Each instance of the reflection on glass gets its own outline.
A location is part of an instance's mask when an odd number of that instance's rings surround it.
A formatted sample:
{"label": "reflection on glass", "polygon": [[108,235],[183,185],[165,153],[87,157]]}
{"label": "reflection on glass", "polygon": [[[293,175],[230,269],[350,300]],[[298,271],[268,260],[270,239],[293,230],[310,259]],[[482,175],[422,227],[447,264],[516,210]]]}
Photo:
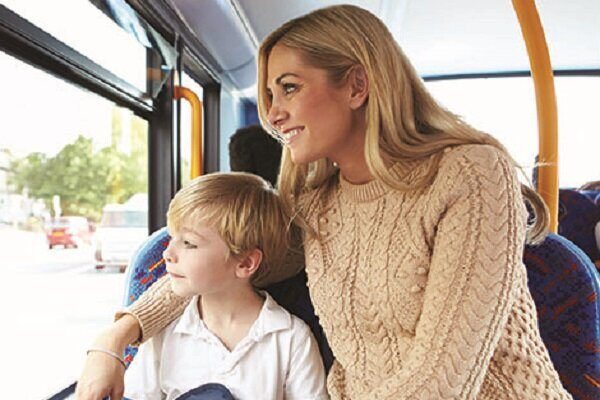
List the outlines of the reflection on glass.
{"label": "reflection on glass", "polygon": [[[0,282],[3,304],[18,298],[18,307],[3,308],[4,317],[11,321],[10,329],[4,330],[3,339],[11,345],[4,349],[0,369],[13,371],[3,387],[2,398],[47,398],[78,378],[86,350],[96,334],[110,323],[112,314],[122,303],[124,277],[114,259],[98,261],[96,256],[123,255],[147,236],[147,204],[148,124],[130,111],[27,65],[0,52],[0,107],[2,111],[0,145],[0,244],[3,256],[3,278]],[[122,223],[110,235],[121,247],[112,247],[101,239],[103,214],[116,206],[127,210]],[[31,102],[31,91],[36,92],[35,103]],[[137,240],[128,249],[122,245]],[[25,354],[35,354],[35,362]]]}

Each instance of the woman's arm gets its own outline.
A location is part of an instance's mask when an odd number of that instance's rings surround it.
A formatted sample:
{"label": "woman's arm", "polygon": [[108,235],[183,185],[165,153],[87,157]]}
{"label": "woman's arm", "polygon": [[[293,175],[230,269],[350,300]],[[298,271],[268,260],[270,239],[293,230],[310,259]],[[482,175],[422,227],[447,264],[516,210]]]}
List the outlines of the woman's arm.
{"label": "woman's arm", "polygon": [[445,204],[445,212],[438,225],[421,316],[416,329],[416,337],[399,374],[385,381],[365,397],[369,399],[472,399],[476,398],[494,352],[506,323],[515,297],[525,235],[525,212],[519,184],[512,164],[494,147],[476,145],[459,148],[448,154],[443,172],[441,168],[438,177],[446,181],[450,198]]}
{"label": "woman's arm", "polygon": [[[83,370],[76,387],[76,399],[81,400],[100,400],[108,396],[112,399],[121,399],[124,388],[123,379],[125,368],[117,359],[105,353],[95,351],[88,353]],[[140,334],[140,329],[137,321],[132,315],[126,315],[117,321],[97,338],[92,347],[108,350],[119,355],[123,353],[127,345],[137,340]]]}
{"label": "woman's arm", "polygon": [[[153,336],[164,329],[167,325],[180,315],[190,299],[180,297],[172,293],[168,276],[163,276],[148,289],[132,306],[125,310],[117,313],[115,323],[98,337],[91,348],[103,349],[121,355],[129,344],[138,344]],[[123,394],[123,378],[125,368],[117,359],[105,353],[94,351],[88,353],[81,376],[76,389],[76,399],[81,400],[100,400],[109,395],[114,399],[120,399]]]}

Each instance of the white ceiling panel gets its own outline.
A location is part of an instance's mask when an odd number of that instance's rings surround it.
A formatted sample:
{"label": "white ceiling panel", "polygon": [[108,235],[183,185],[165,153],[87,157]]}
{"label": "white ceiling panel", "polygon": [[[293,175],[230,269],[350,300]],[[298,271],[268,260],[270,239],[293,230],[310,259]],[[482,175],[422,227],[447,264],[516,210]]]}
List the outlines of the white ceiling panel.
{"label": "white ceiling panel", "polygon": [[[236,66],[247,64],[256,51],[256,44],[271,31],[290,19],[324,6],[345,3],[357,5],[376,13],[386,24],[422,76],[471,73],[504,72],[529,70],[529,64],[518,21],[510,0],[358,0],[354,1],[322,0],[172,0],[193,28],[219,61],[223,61],[223,70],[235,70]],[[546,34],[554,69],[600,69],[600,0],[537,0],[537,4]],[[245,69],[244,74],[249,77],[256,72]],[[219,11],[203,12],[216,6]],[[248,82],[247,78],[238,81]]]}

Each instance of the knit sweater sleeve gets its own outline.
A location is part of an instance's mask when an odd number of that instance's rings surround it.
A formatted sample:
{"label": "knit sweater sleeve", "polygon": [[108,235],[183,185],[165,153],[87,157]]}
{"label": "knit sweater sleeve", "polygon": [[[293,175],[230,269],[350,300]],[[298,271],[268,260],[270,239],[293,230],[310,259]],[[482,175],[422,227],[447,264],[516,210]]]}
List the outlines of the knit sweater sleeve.
{"label": "knit sweater sleeve", "polygon": [[416,328],[414,343],[408,353],[398,374],[382,382],[363,398],[374,399],[475,399],[480,388],[514,301],[525,233],[525,214],[519,183],[511,163],[500,151],[490,146],[462,146],[446,155],[441,165],[436,182],[443,186],[444,197],[438,206],[441,214],[437,227],[422,312]]}

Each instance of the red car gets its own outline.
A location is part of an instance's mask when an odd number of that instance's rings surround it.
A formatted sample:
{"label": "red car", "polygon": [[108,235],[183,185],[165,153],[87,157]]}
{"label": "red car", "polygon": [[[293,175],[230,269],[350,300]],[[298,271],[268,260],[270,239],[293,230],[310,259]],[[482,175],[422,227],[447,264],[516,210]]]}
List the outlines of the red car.
{"label": "red car", "polygon": [[84,244],[91,244],[92,232],[89,222],[85,217],[70,216],[54,218],[48,225],[46,229],[46,233],[49,249],[51,249],[57,246],[62,246],[65,248],[76,248],[80,247]]}

